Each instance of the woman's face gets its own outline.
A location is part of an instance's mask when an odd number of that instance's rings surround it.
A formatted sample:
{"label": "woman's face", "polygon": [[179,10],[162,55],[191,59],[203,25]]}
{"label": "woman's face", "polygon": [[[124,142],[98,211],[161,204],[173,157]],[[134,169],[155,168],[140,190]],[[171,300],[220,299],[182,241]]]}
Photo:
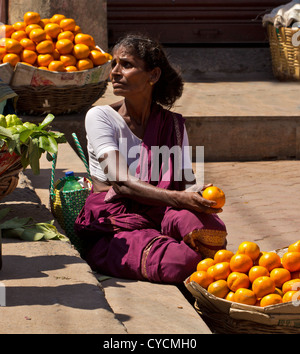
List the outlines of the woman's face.
{"label": "woman's face", "polygon": [[110,74],[110,78],[112,83],[113,89],[114,94],[118,96],[129,97],[134,97],[151,95],[152,90],[151,81],[151,72],[145,70],[145,66],[144,61],[131,54],[125,47],[121,46],[114,52],[112,63],[112,69]]}

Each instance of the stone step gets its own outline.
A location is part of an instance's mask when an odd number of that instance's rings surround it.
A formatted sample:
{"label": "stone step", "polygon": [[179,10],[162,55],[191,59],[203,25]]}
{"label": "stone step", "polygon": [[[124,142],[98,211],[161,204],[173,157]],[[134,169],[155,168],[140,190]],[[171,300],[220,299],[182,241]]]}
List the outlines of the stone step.
{"label": "stone step", "polygon": [[[300,117],[299,82],[280,82],[276,80],[262,80],[252,81],[243,74],[234,81],[219,80],[213,76],[205,82],[185,82],[183,96],[177,101],[172,110],[182,114],[186,119],[186,125],[190,144],[193,148],[193,161],[197,160],[195,146],[204,146],[204,158],[206,162],[229,161],[245,161],[277,159],[300,159]],[[86,139],[84,127],[85,112],[82,113],[61,116],[57,116],[53,124],[53,128],[65,133],[69,142],[73,146],[71,132],[76,132],[85,151]],[[110,82],[105,93],[94,105],[101,105],[110,104],[121,99],[113,94]],[[43,118],[30,116],[23,119],[33,121],[39,121]]]}

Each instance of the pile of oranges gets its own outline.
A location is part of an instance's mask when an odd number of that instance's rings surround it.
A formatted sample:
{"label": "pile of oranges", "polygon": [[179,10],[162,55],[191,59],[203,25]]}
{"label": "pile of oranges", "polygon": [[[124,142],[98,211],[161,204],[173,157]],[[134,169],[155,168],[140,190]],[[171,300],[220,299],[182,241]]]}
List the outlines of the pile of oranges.
{"label": "pile of oranges", "polygon": [[48,19],[41,19],[40,13],[32,12],[26,12],[22,22],[17,22],[12,25],[4,25],[0,26],[0,63],[10,63],[14,68],[18,62],[46,70],[62,72],[70,72],[86,70],[104,64],[111,59],[110,54],[104,53],[96,47],[94,38],[88,34],[84,34],[74,19],[67,18],[61,14],[57,14]]}
{"label": "pile of oranges", "polygon": [[217,297],[225,299],[234,302],[250,305],[254,305],[263,307],[276,304],[300,300],[300,240],[289,246],[287,251],[283,254],[282,258],[275,252],[261,252],[259,247],[255,242],[245,241],[240,244],[236,253],[225,249],[217,251],[213,258],[206,258],[199,262],[196,271],[190,275],[188,281],[194,281],[209,292]]}

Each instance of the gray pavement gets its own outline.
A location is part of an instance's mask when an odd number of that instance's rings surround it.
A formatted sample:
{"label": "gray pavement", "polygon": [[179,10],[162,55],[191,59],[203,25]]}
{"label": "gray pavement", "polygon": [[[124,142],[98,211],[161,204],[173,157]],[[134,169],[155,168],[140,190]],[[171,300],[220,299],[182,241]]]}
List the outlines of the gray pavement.
{"label": "gray pavement", "polygon": [[[0,333],[122,333],[126,334],[157,333],[212,333],[191,305],[177,288],[178,287],[112,278],[99,282],[88,266],[79,256],[76,250],[69,245],[59,241],[29,243],[16,240],[4,240],[3,251],[3,268],[0,272],[0,281],[4,283],[7,289],[7,306],[0,309]],[[246,240],[258,242],[262,250],[270,250],[283,247],[300,239],[299,200],[300,181],[299,174],[300,160],[277,160],[279,161],[221,162],[204,162],[204,183],[212,183],[223,189],[226,195],[226,203],[221,218],[225,221],[228,231],[228,249],[235,251],[239,243]],[[33,176],[30,169],[26,170],[20,181],[18,188],[0,203],[13,209],[11,215],[30,215],[43,222],[51,218],[48,200],[51,165],[43,156],[41,160],[41,175]],[[83,164],[68,144],[60,145],[56,173],[56,178],[61,177],[65,171],[72,169],[78,176],[86,173]],[[220,95],[215,92],[215,100],[228,90],[228,85],[219,83]],[[111,103],[112,98],[108,92],[97,104]],[[202,165],[195,165],[196,176],[200,179]],[[297,103],[293,110],[294,116],[299,115]],[[186,104],[182,101],[182,106],[188,107],[189,97],[185,96]],[[281,106],[291,107],[283,98]],[[193,111],[192,104],[188,110]],[[243,87],[250,87],[243,83]]]}

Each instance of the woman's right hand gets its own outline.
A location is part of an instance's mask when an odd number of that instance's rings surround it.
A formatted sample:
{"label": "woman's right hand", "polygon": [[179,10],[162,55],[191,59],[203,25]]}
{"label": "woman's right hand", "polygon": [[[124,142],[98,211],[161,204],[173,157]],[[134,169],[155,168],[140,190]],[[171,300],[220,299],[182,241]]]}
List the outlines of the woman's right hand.
{"label": "woman's right hand", "polygon": [[211,201],[204,198],[202,196],[199,192],[183,191],[181,191],[179,197],[179,203],[178,208],[187,209],[194,211],[207,213],[210,214],[219,213],[223,211],[221,208],[216,208],[212,207],[217,204],[216,203],[215,201]]}

